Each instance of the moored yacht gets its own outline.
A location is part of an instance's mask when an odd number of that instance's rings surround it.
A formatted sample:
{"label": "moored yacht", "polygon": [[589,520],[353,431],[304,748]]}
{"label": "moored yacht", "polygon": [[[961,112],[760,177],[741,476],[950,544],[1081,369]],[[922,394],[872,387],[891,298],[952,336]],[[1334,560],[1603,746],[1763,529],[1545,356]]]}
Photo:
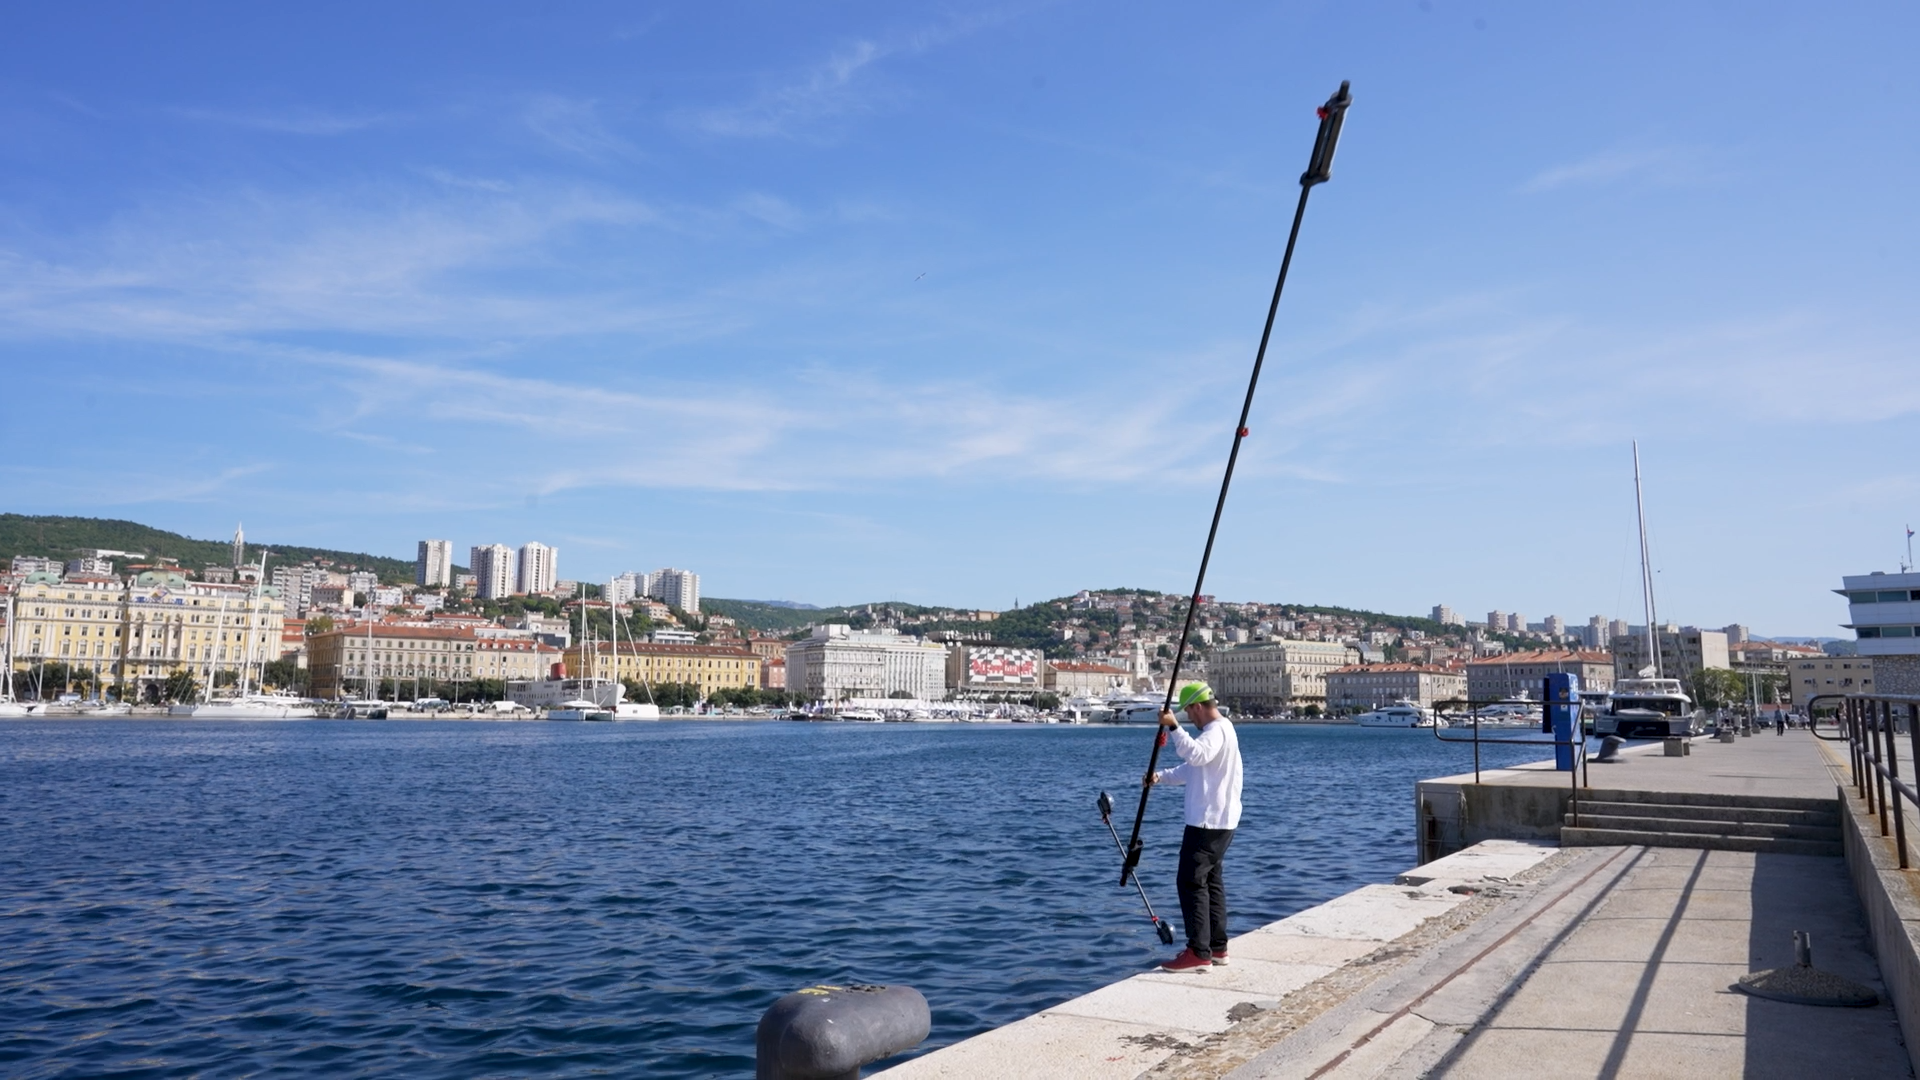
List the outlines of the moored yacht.
{"label": "moored yacht", "polygon": [[613,710],[599,705],[593,701],[585,699],[576,699],[563,702],[547,711],[547,719],[557,721],[610,721],[615,718]]}
{"label": "moored yacht", "polygon": [[1607,709],[1596,718],[1595,735],[1617,735],[1623,738],[1661,738],[1696,735],[1698,713],[1689,695],[1685,693],[1681,680],[1668,678],[1633,678],[1620,680],[1610,697]]}
{"label": "moored yacht", "polygon": [[1434,726],[1433,717],[1427,710],[1409,700],[1403,699],[1392,704],[1374,709],[1356,716],[1355,721],[1359,726],[1374,728],[1425,728]]}
{"label": "moored yacht", "polygon": [[168,716],[201,719],[246,719],[257,720],[314,718],[318,711],[305,700],[289,696],[269,694],[251,694],[235,698],[211,700],[197,704],[171,706],[168,711]]}

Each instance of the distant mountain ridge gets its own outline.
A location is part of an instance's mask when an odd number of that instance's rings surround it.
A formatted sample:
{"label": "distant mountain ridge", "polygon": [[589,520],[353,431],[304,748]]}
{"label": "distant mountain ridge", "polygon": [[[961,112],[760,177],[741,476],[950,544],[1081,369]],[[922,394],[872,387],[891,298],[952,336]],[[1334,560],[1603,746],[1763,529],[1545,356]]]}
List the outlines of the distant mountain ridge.
{"label": "distant mountain ridge", "polygon": [[[174,558],[183,569],[198,571],[208,565],[231,564],[230,541],[200,540],[126,520],[60,516],[37,516],[0,513],[0,565],[17,555],[45,556],[64,560],[77,557],[82,551],[98,549],[140,552],[149,560],[160,557]],[[248,558],[256,561],[262,548],[272,553],[269,571],[275,566],[324,559],[343,569],[350,567],[374,571],[382,582],[396,584],[414,580],[415,561],[370,554],[304,546],[248,541]],[[113,557],[116,570],[141,560]]]}

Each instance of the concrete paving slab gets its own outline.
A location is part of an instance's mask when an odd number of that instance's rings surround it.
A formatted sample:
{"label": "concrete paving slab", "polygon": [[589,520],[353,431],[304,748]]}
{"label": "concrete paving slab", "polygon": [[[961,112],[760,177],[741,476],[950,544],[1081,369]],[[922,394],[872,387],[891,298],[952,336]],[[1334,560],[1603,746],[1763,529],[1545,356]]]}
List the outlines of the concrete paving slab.
{"label": "concrete paving slab", "polygon": [[[1593,1080],[1597,1076],[1661,1078],[1665,1080],[1727,1080],[1747,1075],[1745,1039],[1735,1036],[1668,1035],[1655,1032],[1638,1032],[1617,1048],[1618,1059],[1611,1070],[1604,1068],[1616,1056],[1617,1031],[1572,1031],[1561,1028],[1537,1029],[1506,1028],[1472,1034],[1470,1059],[1445,1063],[1432,1074],[1441,1078],[1524,1077],[1528,1080]],[[1815,1072],[1768,1074],[1783,1077],[1837,1075]]]}
{"label": "concrete paving slab", "polygon": [[1240,1006],[1269,1007],[1277,1001],[1277,996],[1251,994],[1236,990],[1215,988],[1210,984],[1211,971],[1188,976],[1189,984],[1179,985],[1137,976],[1102,988],[1049,1009],[1050,1014],[1082,1016],[1192,1033],[1215,1033],[1226,1030],[1236,1021],[1235,1010]]}
{"label": "concrete paving slab", "polygon": [[1229,953],[1236,966],[1241,958],[1301,964],[1319,964],[1339,966],[1364,956],[1380,948],[1381,942],[1369,939],[1359,940],[1309,935],[1285,930],[1276,927],[1255,931],[1231,939]]}
{"label": "concrete paving slab", "polygon": [[1749,946],[1746,924],[1727,926],[1713,920],[1685,919],[1676,927],[1666,915],[1627,917],[1592,917],[1585,922],[1586,932],[1574,935],[1556,950],[1555,957],[1561,960],[1641,963],[1637,960],[1620,960],[1624,956],[1651,956],[1663,936],[1668,937],[1663,955],[1665,962],[1750,965],[1755,959]]}
{"label": "concrete paving slab", "polygon": [[[1805,731],[1774,737],[1741,739],[1729,745],[1696,738],[1692,755],[1674,758],[1655,753],[1628,754],[1621,762],[1609,765],[1589,764],[1588,778],[1592,788],[1823,799],[1833,798],[1833,785],[1817,740]],[[1567,787],[1567,775],[1552,769],[1549,761],[1505,769],[1481,771],[1482,784]],[[1475,775],[1470,772],[1425,782],[1473,784]]]}
{"label": "concrete paving slab", "polygon": [[1389,941],[1414,929],[1431,917],[1444,913],[1465,899],[1462,895],[1444,892],[1430,893],[1402,886],[1374,885],[1359,889],[1272,925],[1272,931],[1353,940]]}
{"label": "concrete paving slab", "polygon": [[976,1080],[983,1077],[1046,1077],[1064,1080],[1130,1080],[1167,1059],[1189,1035],[1158,1028],[1086,1017],[1041,1013],[884,1071],[889,1080]]}
{"label": "concrete paving slab", "polygon": [[1493,1027],[1560,1028],[1612,1031],[1627,1028],[1706,1034],[1739,1034],[1744,1031],[1747,997],[1728,988],[1748,970],[1744,964],[1661,963],[1649,969],[1643,956],[1638,963],[1629,960],[1591,961],[1551,960],[1539,967],[1492,1021]]}
{"label": "concrete paving slab", "polygon": [[1401,876],[1396,883],[1413,885],[1463,883],[1485,880],[1509,880],[1538,864],[1557,850],[1557,845],[1534,842],[1506,840],[1489,840],[1467,849],[1424,864]]}
{"label": "concrete paving slab", "polygon": [[[1236,954],[1229,947],[1232,963],[1227,966],[1216,966],[1203,976],[1206,988],[1212,990],[1229,990],[1262,998],[1277,999],[1335,970],[1338,964],[1301,964],[1267,961]],[[1136,977],[1145,980],[1187,986],[1195,981],[1196,976],[1169,972],[1150,972]]]}

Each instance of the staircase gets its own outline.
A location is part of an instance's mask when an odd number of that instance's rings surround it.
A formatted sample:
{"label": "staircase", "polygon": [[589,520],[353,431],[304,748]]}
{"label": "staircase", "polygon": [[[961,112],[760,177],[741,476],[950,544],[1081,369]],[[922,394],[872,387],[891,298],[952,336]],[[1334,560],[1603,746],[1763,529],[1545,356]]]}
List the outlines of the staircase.
{"label": "staircase", "polygon": [[1594,789],[1580,792],[1578,827],[1571,812],[1564,816],[1560,842],[1563,847],[1625,845],[1830,856],[1843,854],[1837,800],[1825,799]]}

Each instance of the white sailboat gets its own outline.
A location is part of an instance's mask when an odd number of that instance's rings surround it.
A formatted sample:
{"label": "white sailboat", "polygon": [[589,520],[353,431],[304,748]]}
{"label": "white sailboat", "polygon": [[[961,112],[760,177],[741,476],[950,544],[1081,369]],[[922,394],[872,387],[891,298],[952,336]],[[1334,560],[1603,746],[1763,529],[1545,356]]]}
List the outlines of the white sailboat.
{"label": "white sailboat", "polygon": [[3,657],[4,667],[0,672],[0,718],[21,718],[34,715],[41,706],[19,702],[14,697],[12,640],[15,633],[15,596],[11,590],[7,593],[4,643],[0,643],[0,653]]}
{"label": "white sailboat", "polygon": [[618,605],[612,602],[614,587],[610,580],[603,595],[609,599],[610,620],[612,625],[612,647],[615,681],[619,689],[614,705],[612,718],[619,720],[660,720],[660,710],[654,702],[629,702],[625,700],[625,684],[619,680],[620,660],[618,649],[618,637],[620,618]]}
{"label": "white sailboat", "polygon": [[1643,498],[1640,464],[1636,439],[1633,444],[1634,474],[1640,545],[1646,642],[1651,663],[1634,678],[1618,680],[1605,712],[1596,717],[1595,735],[1618,735],[1624,738],[1658,738],[1695,735],[1698,712],[1679,678],[1664,678]]}

